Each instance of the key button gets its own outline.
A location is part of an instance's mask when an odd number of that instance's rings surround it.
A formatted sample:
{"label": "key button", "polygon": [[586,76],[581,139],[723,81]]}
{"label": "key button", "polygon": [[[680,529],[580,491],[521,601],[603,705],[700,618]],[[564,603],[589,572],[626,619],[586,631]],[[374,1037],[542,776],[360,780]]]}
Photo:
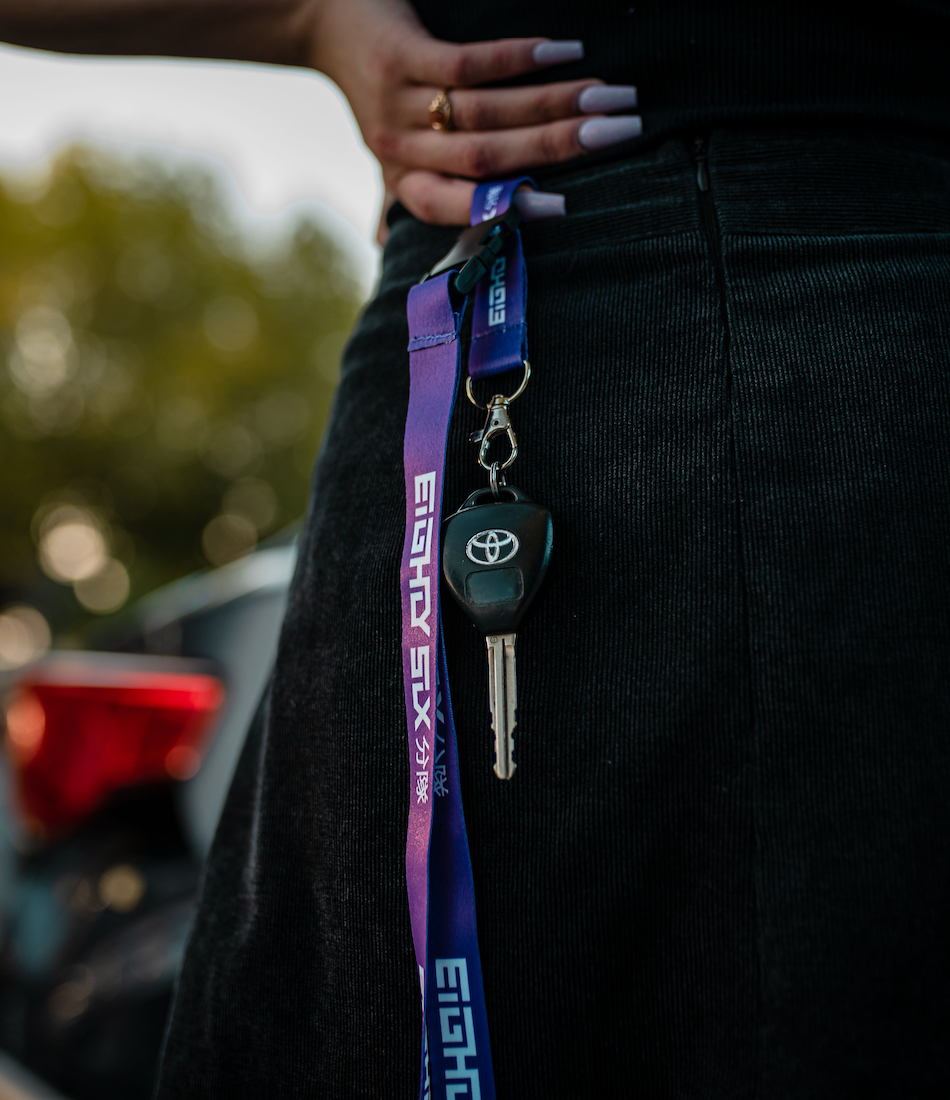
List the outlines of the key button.
{"label": "key button", "polygon": [[489,571],[471,572],[466,578],[465,585],[466,593],[469,603],[475,606],[483,606],[520,601],[524,594],[524,578],[520,569],[507,567]]}

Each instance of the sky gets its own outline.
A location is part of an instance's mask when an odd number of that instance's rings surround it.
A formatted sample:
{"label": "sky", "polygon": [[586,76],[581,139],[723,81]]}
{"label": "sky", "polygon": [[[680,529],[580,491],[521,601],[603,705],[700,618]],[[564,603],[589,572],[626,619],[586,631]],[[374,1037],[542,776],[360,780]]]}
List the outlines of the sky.
{"label": "sky", "polygon": [[333,83],[312,71],[224,62],[79,58],[0,45],[0,171],[36,172],[60,146],[79,140],[119,153],[145,152],[202,164],[217,176],[236,216],[255,232],[278,232],[304,206],[347,244],[356,258],[367,289],[372,285],[379,256],[373,240],[382,192],[378,165],[363,144],[345,99]]}

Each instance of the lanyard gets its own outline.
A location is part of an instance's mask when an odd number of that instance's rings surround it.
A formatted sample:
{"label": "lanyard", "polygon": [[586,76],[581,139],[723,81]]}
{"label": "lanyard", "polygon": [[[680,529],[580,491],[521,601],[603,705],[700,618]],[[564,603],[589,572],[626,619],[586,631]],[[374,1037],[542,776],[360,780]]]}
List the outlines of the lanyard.
{"label": "lanyard", "polygon": [[401,570],[403,663],[410,769],[406,861],[407,888],[413,940],[422,996],[423,1014],[419,1100],[495,1100],[494,1082],[476,925],[474,886],[459,785],[457,748],[441,628],[440,603],[442,498],[448,429],[459,386],[461,326],[469,294],[475,289],[469,374],[483,378],[521,365],[526,353],[526,280],[512,194],[525,178],[478,186],[472,205],[472,226],[430,277],[411,289],[408,300],[410,392],[405,435],[406,531]]}
{"label": "lanyard", "polygon": [[[520,367],[528,357],[525,312],[527,290],[526,275],[520,236],[516,230],[510,237],[485,277],[476,285],[472,324],[472,338],[468,365],[470,378],[478,379]],[[515,190],[525,183],[533,185],[528,177],[478,186],[473,197],[471,220],[473,226],[505,213],[510,207]]]}

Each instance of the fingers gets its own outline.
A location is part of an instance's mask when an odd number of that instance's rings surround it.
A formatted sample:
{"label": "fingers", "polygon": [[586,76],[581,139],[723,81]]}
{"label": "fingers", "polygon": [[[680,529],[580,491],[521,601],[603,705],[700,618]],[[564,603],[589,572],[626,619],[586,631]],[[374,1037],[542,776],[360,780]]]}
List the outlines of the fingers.
{"label": "fingers", "polygon": [[642,128],[639,116],[623,116],[611,118],[568,119],[531,127],[520,127],[484,133],[449,133],[423,130],[409,131],[400,139],[399,161],[439,173],[481,179],[505,175],[528,167],[558,163],[574,158],[594,148],[601,148],[637,136]]}
{"label": "fingers", "polygon": [[[411,36],[411,49],[388,35],[381,62],[370,70],[369,92],[357,81],[351,101],[366,142],[381,162],[386,184],[412,214],[429,224],[466,225],[476,180],[506,175],[531,167],[558,163],[637,135],[642,127],[638,116],[607,115],[636,108],[636,88],[625,86],[610,87],[595,79],[565,81],[523,88],[481,87],[584,58],[583,45],[578,41],[553,41],[541,38],[508,39],[460,45],[436,40],[420,29]],[[429,107],[440,91],[450,91],[454,132],[431,130]],[[544,208],[548,217],[564,213],[560,199]]]}
{"label": "fingers", "polygon": [[[477,90],[455,89],[451,92],[452,123],[455,129],[474,132],[540,124],[579,115],[579,98],[586,89],[604,86],[600,80],[583,80],[522,88]],[[403,124],[408,127],[430,128],[429,105],[437,93],[437,89],[420,88],[407,89],[402,104]]]}
{"label": "fingers", "polygon": [[429,224],[462,226],[468,224],[472,200],[476,186],[472,181],[445,177],[433,172],[421,171],[411,171],[402,176],[395,188],[395,192],[400,202],[417,218]]}
{"label": "fingers", "polygon": [[434,39],[426,39],[419,42],[411,62],[406,65],[406,75],[411,82],[445,88],[465,87],[505,80],[549,66],[582,59],[584,55],[582,42],[553,42],[540,38],[524,39],[508,39],[462,45],[448,43]]}
{"label": "fingers", "polygon": [[[430,224],[455,225],[466,225],[469,221],[472,200],[476,185],[470,181],[444,177],[438,174],[418,171],[406,173],[395,185],[395,193],[387,187],[386,198],[390,205],[394,196],[416,217]],[[515,195],[513,200],[520,210],[525,221],[537,221],[562,216],[566,213],[564,195],[521,188]],[[383,245],[388,235],[388,227],[382,237],[387,207],[385,203],[377,239]]]}

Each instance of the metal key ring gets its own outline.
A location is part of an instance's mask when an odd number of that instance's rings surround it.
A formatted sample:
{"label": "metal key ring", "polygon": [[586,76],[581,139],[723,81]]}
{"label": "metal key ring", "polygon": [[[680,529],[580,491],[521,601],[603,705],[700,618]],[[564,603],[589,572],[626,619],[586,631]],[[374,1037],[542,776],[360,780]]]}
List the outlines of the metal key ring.
{"label": "metal key ring", "polygon": [[507,463],[499,467],[499,463],[493,462],[489,469],[489,479],[490,489],[495,499],[500,499],[500,491],[507,488],[507,478],[505,472],[505,467]]}
{"label": "metal key ring", "polygon": [[[504,398],[505,404],[509,404],[518,398],[524,391],[531,375],[531,371],[530,362],[524,358],[523,363],[524,372],[522,380],[520,384],[514,393]],[[472,381],[471,376],[467,376],[465,388],[466,395],[471,403],[478,408],[486,410],[491,406],[479,403],[474,397],[472,389]]]}

